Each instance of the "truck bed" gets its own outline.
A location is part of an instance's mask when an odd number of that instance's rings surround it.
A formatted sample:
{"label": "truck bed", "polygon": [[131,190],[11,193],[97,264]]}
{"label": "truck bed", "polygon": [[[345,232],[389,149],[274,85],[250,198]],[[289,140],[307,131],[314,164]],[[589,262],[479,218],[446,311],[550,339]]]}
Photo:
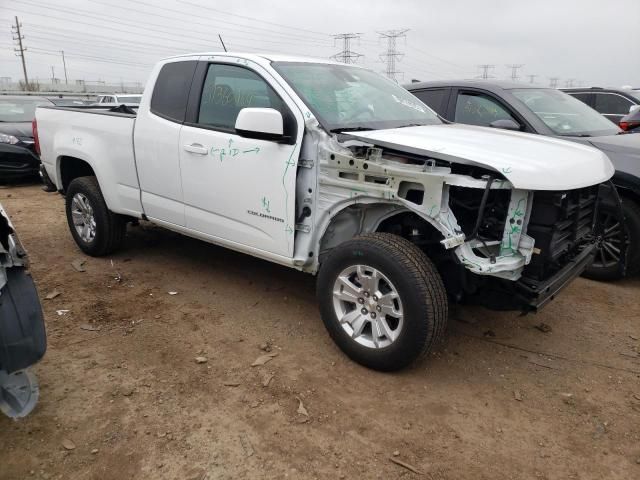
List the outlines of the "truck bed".
{"label": "truck bed", "polygon": [[93,106],[81,107],[47,106],[37,108],[36,117],[42,162],[49,176],[60,191],[66,189],[65,170],[61,165],[69,165],[68,159],[78,159],[90,165],[98,178],[100,185],[111,185],[101,190],[110,211],[139,217],[142,211],[138,178],[136,171],[133,135],[136,118],[136,112],[129,107],[109,107]]}

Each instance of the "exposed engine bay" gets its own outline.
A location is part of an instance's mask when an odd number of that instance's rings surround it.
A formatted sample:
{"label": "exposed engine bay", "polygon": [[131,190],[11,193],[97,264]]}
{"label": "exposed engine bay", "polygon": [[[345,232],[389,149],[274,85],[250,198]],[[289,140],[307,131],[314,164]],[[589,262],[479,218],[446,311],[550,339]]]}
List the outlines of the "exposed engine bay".
{"label": "exposed engine bay", "polygon": [[[307,168],[319,168],[317,205],[312,209],[312,195],[296,208],[304,225],[303,207],[309,216],[313,210],[322,231],[313,232],[297,226],[296,247],[308,232],[318,240],[319,255],[315,257],[311,241],[305,249],[310,252],[303,269],[316,270],[323,254],[347,238],[370,231],[385,231],[403,236],[419,246],[437,266],[450,296],[455,301],[481,303],[496,309],[534,310],[552,298],[559,289],[580,273],[593,258],[595,221],[600,187],[596,186],[564,191],[535,191],[515,188],[504,174],[478,165],[453,162],[439,158],[385,148],[345,134],[336,139],[318,136],[316,145],[303,145],[303,158],[313,158],[315,153],[320,162],[308,161]],[[299,184],[305,181],[305,168],[299,168]],[[297,190],[304,195],[304,187]]]}

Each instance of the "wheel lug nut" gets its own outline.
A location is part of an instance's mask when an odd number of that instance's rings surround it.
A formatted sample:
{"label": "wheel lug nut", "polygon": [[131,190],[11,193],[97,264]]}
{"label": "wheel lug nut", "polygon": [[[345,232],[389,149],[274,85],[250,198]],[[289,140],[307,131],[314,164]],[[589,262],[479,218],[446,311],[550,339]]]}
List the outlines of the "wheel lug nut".
{"label": "wheel lug nut", "polygon": [[368,312],[366,308],[362,308],[361,313],[364,315],[366,315]]}
{"label": "wheel lug nut", "polygon": [[370,314],[372,319],[375,319],[376,318],[376,314],[375,312],[371,312],[371,314]]}
{"label": "wheel lug nut", "polygon": [[362,304],[364,303],[364,299],[362,298],[358,298],[358,303]]}
{"label": "wheel lug nut", "polygon": [[364,292],[364,296],[367,297],[371,296],[370,295],[369,292]]}
{"label": "wheel lug nut", "polygon": [[375,295],[374,294],[373,299],[374,301],[378,301],[378,297]]}
{"label": "wheel lug nut", "polygon": [[376,309],[378,312],[381,312],[381,306],[377,306]]}

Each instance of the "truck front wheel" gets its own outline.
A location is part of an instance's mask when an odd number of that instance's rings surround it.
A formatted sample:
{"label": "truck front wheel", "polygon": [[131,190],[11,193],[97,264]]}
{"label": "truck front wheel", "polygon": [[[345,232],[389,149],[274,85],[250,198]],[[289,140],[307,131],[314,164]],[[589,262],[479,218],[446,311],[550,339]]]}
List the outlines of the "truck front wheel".
{"label": "truck front wheel", "polygon": [[126,228],[126,223],[122,217],[110,211],[105,202],[99,187],[96,177],[90,176],[74,178],[66,189],[66,215],[71,233],[76,243],[83,252],[92,256],[102,256],[111,253],[119,248],[123,244]]}
{"label": "truck front wheel", "polygon": [[405,367],[418,357],[428,352],[444,332],[448,314],[448,307],[445,288],[435,267],[422,251],[404,238],[386,233],[373,233],[357,237],[334,248],[323,262],[318,276],[317,291],[322,319],[330,335],[340,348],[353,360],[370,368],[383,371],[392,371]]}

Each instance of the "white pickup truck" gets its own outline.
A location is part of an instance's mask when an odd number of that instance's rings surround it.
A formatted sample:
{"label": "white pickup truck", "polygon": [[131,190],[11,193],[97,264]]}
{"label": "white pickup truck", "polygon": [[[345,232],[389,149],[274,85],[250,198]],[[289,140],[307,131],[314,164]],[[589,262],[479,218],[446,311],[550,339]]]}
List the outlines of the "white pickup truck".
{"label": "white pickup truck", "polygon": [[105,255],[122,246],[127,222],[140,218],[181,233],[317,275],[317,293],[322,318],[332,338],[354,360],[377,370],[400,369],[431,348],[446,328],[448,300],[478,302],[500,309],[536,309],[549,300],[591,262],[594,249],[594,218],[602,186],[615,172],[608,158],[596,149],[547,137],[443,122],[434,112],[398,85],[367,69],[323,60],[293,57],[226,53],[203,53],[169,58],[156,64],[137,112],[57,107],[38,107],[34,127],[45,169],[65,199],[70,232],[81,250],[90,255]]}

